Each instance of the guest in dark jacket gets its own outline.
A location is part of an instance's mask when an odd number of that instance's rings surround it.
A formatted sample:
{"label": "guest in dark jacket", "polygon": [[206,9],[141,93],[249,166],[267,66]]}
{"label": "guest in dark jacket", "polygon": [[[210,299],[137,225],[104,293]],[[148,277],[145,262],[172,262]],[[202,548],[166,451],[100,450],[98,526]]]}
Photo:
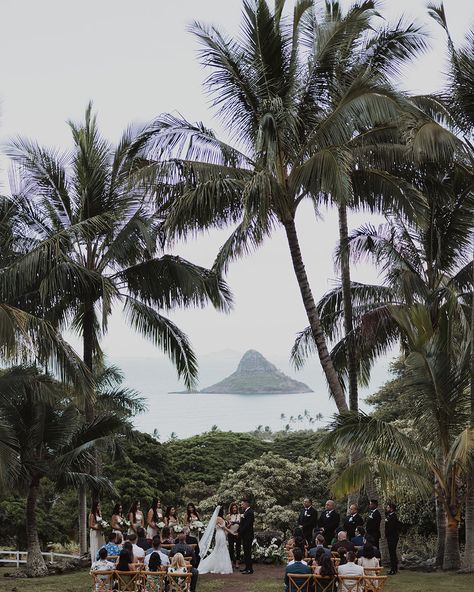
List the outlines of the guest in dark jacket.
{"label": "guest in dark jacket", "polygon": [[344,547],[346,551],[354,551],[355,547],[353,543],[347,539],[347,533],[341,529],[337,536],[337,540],[331,548],[331,551],[337,552],[340,547]]}
{"label": "guest in dark jacket", "polygon": [[[199,552],[198,539],[190,534],[190,530],[189,527],[184,527],[182,532],[185,536],[184,542],[189,546],[196,545],[193,547],[196,561],[196,567],[198,567],[201,558],[200,557]],[[180,541],[179,537],[175,539],[175,544],[178,544]]]}
{"label": "guest in dark jacket", "polygon": [[137,546],[141,548],[146,552],[152,546],[147,539],[145,529],[141,527],[140,526],[137,530]]}
{"label": "guest in dark jacket", "polygon": [[356,528],[355,535],[351,540],[351,541],[356,547],[360,547],[364,545],[365,534],[365,530],[362,526],[358,526],[360,527]]}

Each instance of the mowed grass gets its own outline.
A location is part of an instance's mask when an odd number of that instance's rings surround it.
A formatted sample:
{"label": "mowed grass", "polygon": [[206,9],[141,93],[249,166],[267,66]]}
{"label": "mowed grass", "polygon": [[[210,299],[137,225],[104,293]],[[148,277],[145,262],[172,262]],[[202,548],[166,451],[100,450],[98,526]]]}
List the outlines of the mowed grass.
{"label": "mowed grass", "polygon": [[[439,573],[426,573],[404,571],[397,575],[389,578],[385,591],[390,592],[474,592],[474,575]],[[92,592],[90,576],[87,571],[71,574],[38,579],[18,579],[14,580],[3,577],[4,573],[11,570],[0,568],[0,592]],[[241,592],[280,592],[284,590],[283,583],[279,584],[266,578],[262,580],[258,578],[258,570],[253,578],[246,579],[244,585],[240,577],[238,581],[238,587]],[[234,577],[210,580],[203,576],[198,583],[198,592],[224,592],[228,589],[236,590],[237,582]]]}

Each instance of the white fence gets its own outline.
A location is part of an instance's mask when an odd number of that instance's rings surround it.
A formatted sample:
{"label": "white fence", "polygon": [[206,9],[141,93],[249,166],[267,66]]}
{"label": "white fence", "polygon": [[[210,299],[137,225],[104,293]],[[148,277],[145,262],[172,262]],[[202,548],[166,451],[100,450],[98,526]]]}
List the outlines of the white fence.
{"label": "white fence", "polygon": [[[7,564],[15,564],[17,568],[22,564],[26,563],[27,551],[0,551],[0,565]],[[79,556],[75,555],[65,554],[53,552],[42,552],[43,557],[48,561],[53,562],[55,558],[74,559],[79,559]]]}

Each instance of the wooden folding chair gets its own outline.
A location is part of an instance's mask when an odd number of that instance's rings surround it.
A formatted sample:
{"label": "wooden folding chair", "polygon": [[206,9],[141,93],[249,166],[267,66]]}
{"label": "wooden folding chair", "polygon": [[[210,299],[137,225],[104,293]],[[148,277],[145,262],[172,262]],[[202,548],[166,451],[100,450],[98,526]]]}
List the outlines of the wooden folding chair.
{"label": "wooden folding chair", "polygon": [[97,570],[98,571],[91,571],[90,574],[92,578],[93,583],[92,592],[108,592],[112,590],[113,578],[115,572],[112,570],[101,571]]}
{"label": "wooden folding chair", "polygon": [[315,575],[314,578],[315,588],[315,592],[337,592],[337,577]]}
{"label": "wooden folding chair", "polygon": [[192,573],[190,572],[183,573],[169,572],[169,570],[167,574],[168,582],[168,592],[189,592],[191,583]]}
{"label": "wooden folding chair", "polygon": [[138,592],[141,590],[142,572],[140,571],[117,571],[116,569],[115,574],[116,589],[120,592]]}
{"label": "wooden folding chair", "polygon": [[311,592],[313,589],[313,581],[314,577],[313,574],[292,574],[288,574],[288,592]]}
{"label": "wooden folding chair", "polygon": [[370,576],[366,575],[368,576],[364,576],[364,582],[365,586],[364,588],[365,592],[382,592],[383,589],[388,578],[388,576],[374,575],[376,576]]}
{"label": "wooden folding chair", "polygon": [[364,592],[364,576],[338,576],[339,584],[339,592]]}
{"label": "wooden folding chair", "polygon": [[167,571],[159,571],[155,572],[147,571],[142,571],[141,574],[142,578],[141,583],[141,590],[144,592],[164,592],[166,587],[166,581]]}
{"label": "wooden folding chair", "polygon": [[384,569],[384,567],[373,567],[375,568],[368,567],[364,567],[364,575],[369,576],[376,576],[381,575]]}

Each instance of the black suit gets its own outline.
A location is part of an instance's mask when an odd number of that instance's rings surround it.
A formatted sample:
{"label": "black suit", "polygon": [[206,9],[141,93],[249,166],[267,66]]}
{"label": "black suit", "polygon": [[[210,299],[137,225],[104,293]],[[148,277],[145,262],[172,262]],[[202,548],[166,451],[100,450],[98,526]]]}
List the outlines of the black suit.
{"label": "black suit", "polygon": [[343,525],[343,530],[347,532],[347,536],[348,540],[350,540],[355,537],[355,532],[356,528],[363,525],[364,521],[362,517],[359,513],[354,514],[346,516]]}
{"label": "black suit", "polygon": [[309,545],[311,543],[313,530],[317,524],[318,514],[316,510],[312,505],[308,508],[303,508],[300,512],[298,520],[298,525],[302,527],[303,533],[304,536]]}
{"label": "black suit", "polygon": [[378,509],[376,507],[374,510],[370,510],[368,516],[366,520],[366,533],[371,536],[374,540],[374,546],[379,548],[379,543],[381,534],[380,530],[381,520],[381,515]]}
{"label": "black suit", "polygon": [[330,546],[333,538],[334,538],[336,529],[339,527],[340,521],[340,516],[335,510],[329,511],[331,512],[323,511],[320,515],[318,521],[318,526],[324,529],[323,535],[327,546]]}
{"label": "black suit", "polygon": [[253,573],[252,562],[252,544],[254,537],[254,511],[248,507],[242,515],[238,531],[242,541],[243,551],[244,555],[245,569]]}
{"label": "black suit", "polygon": [[390,558],[391,570],[393,573],[398,571],[397,545],[399,539],[400,523],[397,516],[395,512],[391,512],[390,514],[387,514],[385,521],[385,536],[387,541]]}

